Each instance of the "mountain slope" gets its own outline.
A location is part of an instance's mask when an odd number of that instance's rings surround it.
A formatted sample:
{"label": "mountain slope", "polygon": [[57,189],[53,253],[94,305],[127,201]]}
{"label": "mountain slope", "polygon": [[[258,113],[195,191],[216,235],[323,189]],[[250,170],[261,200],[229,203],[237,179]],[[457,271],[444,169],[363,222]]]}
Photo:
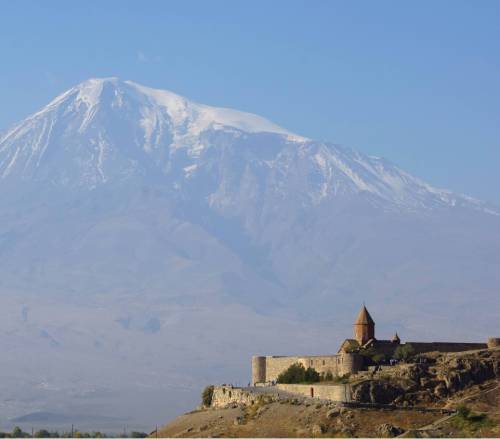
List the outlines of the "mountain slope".
{"label": "mountain slope", "polygon": [[[246,382],[249,356],[255,353],[310,353],[335,351],[340,340],[350,335],[351,321],[361,301],[365,300],[373,311],[381,339],[397,330],[403,338],[481,340],[497,330],[498,303],[497,290],[500,280],[500,218],[496,206],[436,188],[380,158],[369,157],[347,148],[298,136],[256,115],[198,104],[171,93],[112,78],[92,79],[75,86],[0,137],[0,293],[2,298],[0,344],[9,347],[9,358],[0,371],[11,379],[0,382],[1,394],[5,394],[3,413],[19,417],[34,407],[16,397],[16,384],[29,375],[33,383],[26,389],[40,410],[55,413],[68,408],[69,395],[78,394],[73,411],[113,405],[115,418],[137,412],[135,421],[146,428],[160,418],[190,408],[203,382],[229,378]],[[162,386],[170,388],[154,414],[126,400],[124,393],[151,399]],[[107,372],[101,373],[91,360],[98,360]],[[60,366],[73,357],[75,367]],[[23,359],[22,373],[14,365]]]}

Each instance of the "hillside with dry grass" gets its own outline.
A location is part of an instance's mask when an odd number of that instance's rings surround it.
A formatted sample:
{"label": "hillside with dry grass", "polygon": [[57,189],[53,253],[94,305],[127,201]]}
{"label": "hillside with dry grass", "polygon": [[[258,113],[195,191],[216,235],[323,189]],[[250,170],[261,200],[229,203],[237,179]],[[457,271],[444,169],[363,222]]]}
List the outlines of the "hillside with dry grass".
{"label": "hillside with dry grass", "polygon": [[499,349],[453,354],[432,354],[428,356],[429,364],[406,364],[395,367],[391,374],[366,378],[355,385],[376,386],[383,382],[398,389],[398,385],[409,390],[396,395],[399,404],[377,405],[375,400],[370,407],[350,407],[330,401],[324,401],[311,398],[287,398],[277,401],[273,398],[261,397],[254,405],[230,404],[224,408],[200,408],[177,418],[154,433],[152,437],[400,437],[500,437],[500,416]]}

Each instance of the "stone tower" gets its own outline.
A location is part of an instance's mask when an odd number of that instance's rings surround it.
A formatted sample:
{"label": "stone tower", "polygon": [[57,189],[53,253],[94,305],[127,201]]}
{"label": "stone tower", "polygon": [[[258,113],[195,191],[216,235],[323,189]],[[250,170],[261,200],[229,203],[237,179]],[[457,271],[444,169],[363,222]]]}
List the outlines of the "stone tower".
{"label": "stone tower", "polygon": [[354,324],[354,337],[360,345],[364,345],[368,341],[375,338],[375,324],[373,320],[365,306],[364,305],[360,311]]}

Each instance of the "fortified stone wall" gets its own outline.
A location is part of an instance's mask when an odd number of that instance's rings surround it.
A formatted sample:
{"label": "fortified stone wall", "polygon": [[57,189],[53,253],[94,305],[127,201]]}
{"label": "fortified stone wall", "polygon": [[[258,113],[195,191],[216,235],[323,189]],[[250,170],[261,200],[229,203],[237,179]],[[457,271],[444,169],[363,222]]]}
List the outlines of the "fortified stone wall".
{"label": "fortified stone wall", "polygon": [[[228,385],[221,386],[215,386],[214,388],[211,406],[215,408],[223,408],[230,404],[234,403],[248,405],[252,405],[265,395],[261,393],[259,394],[242,388],[238,388]],[[277,399],[277,397],[272,395],[266,395],[267,398]]]}
{"label": "fortified stone wall", "polygon": [[364,366],[363,362],[363,358],[361,355],[353,353],[344,353],[340,355],[341,361],[338,371],[338,375],[342,376],[346,374],[354,374],[362,370]]}
{"label": "fortified stone wall", "polygon": [[351,388],[349,384],[341,385],[329,385],[315,384],[311,385],[301,384],[277,384],[277,388],[286,392],[294,393],[309,397],[340,402],[352,402]]}
{"label": "fortified stone wall", "polygon": [[459,352],[473,350],[486,349],[488,346],[484,343],[459,343],[437,342],[408,342],[404,344],[411,345],[415,349],[416,353],[435,352],[433,351],[442,352]]}
{"label": "fortified stone wall", "polygon": [[314,356],[300,357],[300,363],[306,368],[310,367],[316,370],[318,373],[323,374],[330,372],[334,375],[338,375],[341,364],[342,359],[340,355],[331,355],[329,356]]}
{"label": "fortified stone wall", "polygon": [[266,357],[260,356],[253,356],[252,359],[252,385],[255,385],[257,383],[262,383],[266,382]]}
{"label": "fortified stone wall", "polygon": [[352,353],[343,353],[343,354],[324,356],[283,357],[275,357],[271,356],[265,357],[252,357],[252,384],[269,382],[277,380],[279,375],[294,363],[300,363],[306,368],[310,367],[315,369],[318,373],[323,374],[330,372],[335,376],[356,373],[363,368],[363,360],[360,355]]}
{"label": "fortified stone wall", "polygon": [[331,372],[334,376],[337,375],[339,376],[347,374],[352,374],[358,372],[363,366],[363,359],[360,355],[353,353],[343,353],[341,354],[326,356],[312,356],[302,357],[298,360],[303,364],[305,368],[311,367],[321,374],[325,374]]}
{"label": "fortified stone wall", "polygon": [[268,356],[266,359],[266,377],[265,382],[270,382],[276,380],[280,373],[287,369],[290,366],[295,363],[299,362],[299,357],[277,357]]}
{"label": "fortified stone wall", "polygon": [[[352,402],[352,397],[351,386],[347,384],[343,385],[327,385],[315,384],[311,385],[295,384],[279,384],[274,387],[269,392],[257,391],[247,388],[239,388],[229,385],[215,386],[214,388],[211,407],[218,408],[224,408],[231,404],[252,405],[256,403],[262,398],[273,401],[277,401],[290,398],[293,394],[308,397],[337,402]],[[283,393],[279,393],[280,389]]]}
{"label": "fortified stone wall", "polygon": [[499,347],[500,345],[500,338],[492,337],[491,336],[488,340],[487,344],[488,348],[492,348]]}

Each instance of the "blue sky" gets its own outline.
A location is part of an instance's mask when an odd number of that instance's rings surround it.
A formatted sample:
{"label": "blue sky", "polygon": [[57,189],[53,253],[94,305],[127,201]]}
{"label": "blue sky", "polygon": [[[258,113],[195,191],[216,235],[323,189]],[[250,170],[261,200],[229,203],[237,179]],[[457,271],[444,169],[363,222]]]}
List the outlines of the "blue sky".
{"label": "blue sky", "polygon": [[114,76],[173,91],[203,103],[231,107],[260,114],[293,131],[317,139],[333,141],[371,154],[384,156],[402,167],[436,185],[500,203],[500,1],[420,1],[416,2],[382,1],[201,1],[18,1],[0,3],[0,130],[27,116],[64,90],[89,77]]}

